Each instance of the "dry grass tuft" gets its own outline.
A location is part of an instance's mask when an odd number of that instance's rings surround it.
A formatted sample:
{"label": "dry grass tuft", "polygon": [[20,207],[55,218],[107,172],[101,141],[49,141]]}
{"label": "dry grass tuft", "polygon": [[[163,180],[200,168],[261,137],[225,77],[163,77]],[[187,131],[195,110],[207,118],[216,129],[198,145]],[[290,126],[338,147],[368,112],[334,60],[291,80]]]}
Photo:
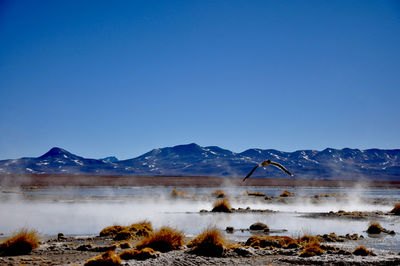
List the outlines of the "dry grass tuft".
{"label": "dry grass tuft", "polygon": [[371,251],[366,248],[367,247],[361,246],[359,247],[358,247],[351,253],[358,256],[366,256],[370,255],[374,256],[375,254]]}
{"label": "dry grass tuft", "polygon": [[318,238],[318,237],[313,236],[309,235],[305,235],[299,238],[298,237],[298,242],[299,242],[303,249],[302,253],[299,255],[305,257],[319,255],[323,253],[323,251],[320,247],[320,242]]}
{"label": "dry grass tuft", "polygon": [[157,231],[151,234],[138,243],[136,247],[138,249],[142,249],[146,247],[152,248],[154,250],[162,252],[167,252],[173,250],[179,249],[183,244],[183,240],[184,236],[182,232],[176,230],[169,227],[162,227]]}
{"label": "dry grass tuft", "polygon": [[36,232],[32,230],[30,231],[26,229],[22,229],[17,232],[11,237],[7,239],[0,244],[0,256],[6,256],[25,255],[30,253],[34,249],[39,247],[39,241]]}
{"label": "dry grass tuft", "polygon": [[129,230],[135,234],[133,235],[139,236],[143,236],[145,237],[150,235],[153,231],[153,229],[151,223],[148,221],[141,221],[143,222],[136,223],[129,226]]}
{"label": "dry grass tuft", "polygon": [[268,249],[277,248],[296,248],[299,246],[298,242],[294,239],[290,237],[286,236],[252,236],[246,241],[245,246],[250,246],[254,248],[264,248]]}
{"label": "dry grass tuft", "polygon": [[379,223],[375,222],[371,222],[367,230],[367,233],[372,234],[379,234],[384,230],[382,226]]}
{"label": "dry grass tuft", "polygon": [[118,243],[119,247],[122,249],[127,249],[132,247],[130,243],[131,242],[125,241]]}
{"label": "dry grass tuft", "polygon": [[174,189],[172,190],[170,195],[173,197],[177,197],[181,194],[180,193],[177,189]]}
{"label": "dry grass tuft", "polygon": [[157,256],[157,252],[150,248],[147,247],[140,250],[127,250],[120,253],[119,256],[121,259],[128,260],[134,259],[139,260],[145,260],[150,258],[154,258]]}
{"label": "dry grass tuft", "polygon": [[104,228],[100,233],[100,236],[113,236],[115,240],[126,240],[130,239],[134,237],[144,237],[149,235],[153,231],[151,223],[147,221],[142,221],[142,222],[131,224],[133,225],[127,226],[115,225]]}
{"label": "dry grass tuft", "polygon": [[305,235],[301,237],[298,240],[299,243],[303,246],[305,246],[309,244],[315,244],[319,245],[320,243],[319,239],[318,238],[318,237],[313,236],[309,235]]}
{"label": "dry grass tuft", "polygon": [[115,236],[117,233],[126,229],[126,227],[118,225],[114,225],[105,228],[101,230],[100,235],[101,236]]}
{"label": "dry grass tuft", "polygon": [[349,234],[345,236],[346,237],[336,235],[334,232],[333,232],[328,235],[328,234],[321,235],[317,235],[318,239],[318,240],[328,242],[343,242],[345,238],[351,240],[349,239],[356,238],[353,240],[357,240],[358,239],[358,235],[357,234],[349,235]]}
{"label": "dry grass tuft", "polygon": [[246,191],[246,194],[249,196],[264,197],[268,196],[267,195],[267,194],[259,192],[250,192]]}
{"label": "dry grass tuft", "polygon": [[89,259],[89,260],[86,261],[84,265],[87,266],[99,266],[104,265],[106,266],[121,265],[121,260],[119,256],[114,253],[114,251],[108,251],[104,253]]}
{"label": "dry grass tuft", "polygon": [[284,191],[280,194],[280,197],[291,197],[295,195],[293,193],[286,190]]}
{"label": "dry grass tuft", "polygon": [[125,229],[121,231],[120,231],[114,236],[114,240],[120,241],[121,240],[128,240],[132,238],[133,236],[130,230],[126,229]]}
{"label": "dry grass tuft", "polygon": [[222,190],[215,190],[211,192],[211,195],[217,198],[224,198],[228,195]]}
{"label": "dry grass tuft", "polygon": [[318,237],[313,236],[309,235],[305,235],[297,240],[302,245],[303,249],[303,250],[300,254],[301,257],[308,257],[317,255],[321,255],[324,251],[321,249],[320,242],[318,238]]}
{"label": "dry grass tuft", "polygon": [[226,199],[224,199],[219,201],[218,201],[214,203],[213,207],[212,212],[232,212],[231,207],[229,203]]}
{"label": "dry grass tuft", "polygon": [[322,198],[336,197],[335,198],[345,197],[345,194],[338,193],[334,192],[330,193],[323,193],[315,194],[314,197],[315,198],[317,199]]}
{"label": "dry grass tuft", "polygon": [[173,189],[171,192],[170,196],[174,198],[184,197],[188,197],[189,195],[189,193],[188,192],[184,190],[180,191],[176,189]]}
{"label": "dry grass tuft", "polygon": [[309,257],[323,254],[324,251],[321,249],[320,245],[315,244],[311,244],[306,246],[305,246],[303,250],[299,255],[301,257]]}
{"label": "dry grass tuft", "polygon": [[396,203],[398,204],[395,204],[394,208],[389,212],[392,213],[395,215],[400,215],[400,203]]}
{"label": "dry grass tuft", "polygon": [[218,257],[222,256],[225,250],[226,245],[226,240],[221,232],[215,228],[208,228],[195,238],[189,242],[188,247],[192,248],[192,252],[198,255],[214,257]]}
{"label": "dry grass tuft", "polygon": [[331,196],[329,193],[318,193],[320,194],[316,194],[315,193],[314,198],[318,198],[316,199],[321,198],[327,198]]}

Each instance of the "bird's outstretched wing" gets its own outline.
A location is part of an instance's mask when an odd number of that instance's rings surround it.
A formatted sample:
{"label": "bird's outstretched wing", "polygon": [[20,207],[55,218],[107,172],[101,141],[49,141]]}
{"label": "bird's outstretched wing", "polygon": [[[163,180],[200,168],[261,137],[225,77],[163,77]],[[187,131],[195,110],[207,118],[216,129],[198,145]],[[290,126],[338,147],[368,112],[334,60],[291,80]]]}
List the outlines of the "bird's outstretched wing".
{"label": "bird's outstretched wing", "polygon": [[291,176],[292,176],[294,175],[285,168],[285,167],[280,164],[275,162],[271,162],[270,164],[275,166],[275,167],[279,168]]}
{"label": "bird's outstretched wing", "polygon": [[253,172],[260,166],[258,165],[254,167],[250,172],[243,180],[243,182],[249,177],[253,174]]}

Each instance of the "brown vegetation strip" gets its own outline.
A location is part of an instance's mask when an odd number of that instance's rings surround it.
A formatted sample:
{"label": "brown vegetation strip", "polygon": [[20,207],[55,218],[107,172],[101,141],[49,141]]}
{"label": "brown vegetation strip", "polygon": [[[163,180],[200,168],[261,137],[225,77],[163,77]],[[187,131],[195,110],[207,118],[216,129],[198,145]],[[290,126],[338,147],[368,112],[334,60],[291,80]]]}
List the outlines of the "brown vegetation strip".
{"label": "brown vegetation strip", "polygon": [[[293,186],[300,187],[304,186],[327,187],[352,187],[360,181],[346,180],[323,180],[301,179],[271,178],[254,178],[250,179],[245,183],[242,182],[242,177],[218,177],[196,176],[117,176],[95,175],[89,175],[31,174],[0,174],[0,183],[4,186],[98,186],[171,186],[188,187],[192,186],[203,187],[209,187],[222,186],[228,184],[235,186]],[[395,181],[369,180],[362,183],[366,186],[373,187],[386,187],[391,188],[395,187],[400,188],[400,181]]]}

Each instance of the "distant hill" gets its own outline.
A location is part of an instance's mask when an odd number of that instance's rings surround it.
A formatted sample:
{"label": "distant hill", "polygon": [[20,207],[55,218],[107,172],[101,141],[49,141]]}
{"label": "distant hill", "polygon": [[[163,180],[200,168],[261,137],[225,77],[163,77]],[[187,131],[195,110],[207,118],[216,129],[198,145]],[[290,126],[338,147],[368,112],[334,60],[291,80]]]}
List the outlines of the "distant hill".
{"label": "distant hill", "polygon": [[[155,149],[138,157],[126,160],[119,160],[113,156],[101,159],[89,159],[78,156],[60,148],[55,147],[40,157],[34,158],[24,158],[0,161],[0,173],[20,174],[27,173],[60,174],[140,175],[209,176],[243,177],[257,164],[265,159],[269,159],[281,163],[294,174],[296,178],[325,179],[357,179],[362,178],[371,179],[400,180],[400,149],[391,150],[373,149],[362,150],[345,148],[341,149],[328,148],[322,151],[310,150],[301,150],[293,152],[284,152],[276,150],[249,149],[241,153],[237,153],[215,146],[202,147],[193,143],[185,145]],[[288,177],[285,173],[271,166],[266,169],[260,168],[254,172],[253,177]]]}

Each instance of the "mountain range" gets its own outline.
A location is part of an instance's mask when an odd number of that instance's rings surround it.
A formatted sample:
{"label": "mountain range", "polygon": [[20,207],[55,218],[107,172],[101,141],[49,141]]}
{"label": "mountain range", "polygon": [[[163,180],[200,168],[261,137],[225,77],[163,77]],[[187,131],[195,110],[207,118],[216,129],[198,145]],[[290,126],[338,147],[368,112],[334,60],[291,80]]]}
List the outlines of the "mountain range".
{"label": "mountain range", "polygon": [[[298,178],[323,179],[357,179],[361,178],[379,180],[400,180],[400,149],[385,150],[381,149],[369,149],[363,150],[346,148],[342,149],[327,148],[321,151],[313,150],[301,150],[293,152],[286,152],[270,149],[249,149],[241,153],[237,153],[215,146],[203,147],[195,143],[155,149],[138,157],[126,160],[119,160],[113,156],[101,159],[94,159],[84,158],[57,147],[53,148],[41,156],[35,158],[27,157],[18,159],[0,160],[0,174],[23,174],[27,173],[44,174],[84,174],[107,175],[174,176],[216,176],[243,177],[257,164],[268,159],[282,164]],[[265,169],[260,168],[255,171],[252,177],[290,177],[275,167],[271,166]]]}

